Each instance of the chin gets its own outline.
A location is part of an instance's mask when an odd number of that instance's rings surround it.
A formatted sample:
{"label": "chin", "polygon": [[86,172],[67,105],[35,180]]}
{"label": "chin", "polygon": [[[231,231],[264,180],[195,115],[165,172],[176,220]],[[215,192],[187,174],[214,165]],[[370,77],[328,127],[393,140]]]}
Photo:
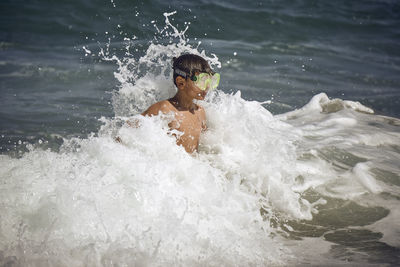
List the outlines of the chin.
{"label": "chin", "polygon": [[200,100],[204,100],[206,96],[207,93],[198,93],[200,94],[196,95],[195,99]]}

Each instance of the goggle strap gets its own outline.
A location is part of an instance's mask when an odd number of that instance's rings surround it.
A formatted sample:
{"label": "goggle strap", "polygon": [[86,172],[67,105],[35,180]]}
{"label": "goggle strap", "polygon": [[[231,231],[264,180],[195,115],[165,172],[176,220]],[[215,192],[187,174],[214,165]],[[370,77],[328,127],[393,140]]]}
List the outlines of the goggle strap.
{"label": "goggle strap", "polygon": [[187,75],[189,75],[185,72],[177,68],[175,68],[174,70],[174,74],[175,73],[185,78],[187,78]]}

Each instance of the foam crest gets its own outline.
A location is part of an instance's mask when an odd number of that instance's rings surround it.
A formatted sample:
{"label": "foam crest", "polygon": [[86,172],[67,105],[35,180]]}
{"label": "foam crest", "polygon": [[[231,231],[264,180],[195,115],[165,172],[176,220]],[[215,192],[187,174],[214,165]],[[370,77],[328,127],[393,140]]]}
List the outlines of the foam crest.
{"label": "foam crest", "polygon": [[227,173],[227,178],[238,179],[251,191],[259,194],[264,208],[268,210],[273,209],[295,218],[308,219],[312,218],[311,212],[300,199],[299,194],[291,189],[297,176],[296,165],[296,149],[292,142],[296,139],[296,131],[289,125],[276,119],[256,101],[246,101],[242,99],[239,92],[234,95],[226,95],[218,91],[209,103],[204,103],[208,120],[209,128],[202,138],[202,149],[205,153],[201,155],[212,159],[217,167],[225,169]]}
{"label": "foam crest", "polygon": [[[302,191],[312,188],[322,195],[336,198],[351,199],[363,205],[366,196],[392,190],[387,187],[383,189],[383,184],[376,179],[377,175],[372,171],[376,168],[388,170],[395,173],[400,170],[394,166],[394,160],[399,158],[396,147],[400,137],[397,125],[387,118],[379,116],[370,116],[367,108],[358,103],[337,99],[331,100],[324,94],[315,95],[303,108],[277,116],[300,131],[302,137],[298,139],[297,150],[301,158],[307,159],[301,161],[300,170],[303,179],[302,183],[295,187]],[[327,109],[331,105],[335,105]]]}
{"label": "foam crest", "polygon": [[358,102],[351,101],[339,99],[330,99],[325,93],[321,93],[312,97],[312,98],[306,105],[301,108],[284,114],[279,117],[291,118],[295,118],[300,116],[309,114],[311,112],[335,113],[341,110],[346,109],[352,109],[356,111],[370,114],[374,114],[374,111]]}

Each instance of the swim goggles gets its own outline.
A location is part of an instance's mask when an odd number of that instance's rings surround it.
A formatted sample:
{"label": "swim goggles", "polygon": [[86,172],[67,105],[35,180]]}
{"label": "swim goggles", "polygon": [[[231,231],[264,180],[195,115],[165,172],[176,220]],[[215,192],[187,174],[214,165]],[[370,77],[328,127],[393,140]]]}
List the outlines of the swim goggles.
{"label": "swim goggles", "polygon": [[[205,90],[212,90],[218,87],[220,80],[220,74],[218,73],[213,73],[211,74],[203,72],[198,75],[193,75],[190,77],[191,79],[198,88],[204,91]],[[173,71],[177,74],[184,77],[185,79],[189,75],[185,72],[177,68]]]}

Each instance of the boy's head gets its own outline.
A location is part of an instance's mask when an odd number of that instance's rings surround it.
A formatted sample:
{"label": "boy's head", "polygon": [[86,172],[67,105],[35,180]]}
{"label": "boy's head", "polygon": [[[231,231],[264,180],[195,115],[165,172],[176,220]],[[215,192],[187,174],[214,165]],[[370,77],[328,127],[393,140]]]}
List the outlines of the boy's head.
{"label": "boy's head", "polygon": [[207,61],[200,56],[192,54],[186,54],[182,55],[177,58],[173,57],[173,68],[174,72],[173,77],[174,84],[176,85],[176,77],[181,76],[186,79],[192,77],[196,72],[203,73],[209,73],[209,74],[213,73],[213,72],[209,65]]}

